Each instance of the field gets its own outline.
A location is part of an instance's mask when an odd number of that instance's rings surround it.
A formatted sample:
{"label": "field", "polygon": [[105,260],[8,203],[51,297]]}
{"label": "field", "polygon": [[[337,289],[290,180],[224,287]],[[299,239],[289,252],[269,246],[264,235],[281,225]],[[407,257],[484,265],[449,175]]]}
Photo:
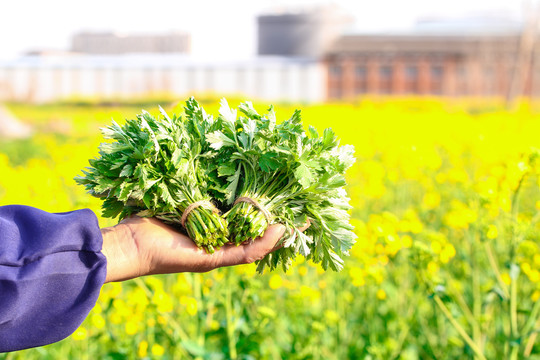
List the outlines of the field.
{"label": "field", "polygon": [[[1,359],[409,359],[540,359],[540,231],[540,111],[525,102],[513,110],[506,110],[495,100],[387,99],[366,99],[353,103],[315,104],[275,104],[278,120],[288,118],[295,108],[301,108],[306,126],[310,124],[320,130],[332,126],[343,143],[356,146],[357,163],[348,173],[348,190],[353,207],[352,220],[358,239],[341,273],[327,272],[301,259],[287,272],[256,274],[254,264],[204,273],[156,276],[103,286],[99,301],[80,328],[68,339],[45,347],[0,355]],[[121,122],[145,109],[157,113],[153,103],[112,105],[66,103],[46,105],[9,104],[9,108],[23,121],[33,125],[36,134],[29,140],[1,140],[0,145],[0,204],[28,204],[54,213],[87,207],[100,214],[100,201],[90,197],[72,180],[96,153],[101,137],[98,129],[114,120]],[[217,115],[218,99],[206,98],[203,105]],[[168,111],[181,111],[182,103],[159,103]],[[112,220],[99,218],[102,227],[114,224]],[[269,104],[256,104],[261,111]]]}

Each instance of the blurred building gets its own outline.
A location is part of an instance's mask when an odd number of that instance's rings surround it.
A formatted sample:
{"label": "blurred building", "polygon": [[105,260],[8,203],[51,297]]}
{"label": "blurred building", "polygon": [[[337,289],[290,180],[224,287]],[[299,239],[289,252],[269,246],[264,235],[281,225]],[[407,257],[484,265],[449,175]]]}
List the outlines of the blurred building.
{"label": "blurred building", "polygon": [[189,53],[191,45],[191,38],[189,34],[185,33],[176,33],[153,35],[142,34],[138,35],[123,35],[112,33],[85,32],[77,34],[73,36],[71,50],[78,53],[103,55],[104,54],[154,53]]}
{"label": "blurred building", "polygon": [[145,96],[153,94],[165,94],[182,97],[197,93],[214,92],[220,94],[246,95],[255,98],[278,101],[304,101],[311,102],[322,101],[326,98],[325,71],[323,64],[319,60],[300,58],[269,57],[232,61],[208,61],[180,55],[154,54],[145,55],[95,56],[88,55],[51,57],[30,56],[11,61],[0,62],[0,100],[32,102],[45,102],[63,99],[86,97],[97,99],[114,99]]}
{"label": "blurred building", "polygon": [[343,14],[334,6],[312,8],[306,11],[266,14],[258,16],[257,20],[258,30],[258,55],[296,56],[319,58],[328,50],[331,45],[342,33],[345,27],[352,22],[351,18]]}
{"label": "blurred building", "polygon": [[496,96],[519,95],[540,96],[540,42],[535,41],[538,30],[535,26],[527,39],[528,28],[521,23],[494,17],[445,20],[437,19],[424,20],[408,33],[364,34],[344,30],[350,20],[334,8],[319,8],[309,11],[263,15],[258,18],[259,55],[251,59],[230,61],[220,59],[204,60],[180,54],[189,51],[189,36],[185,34],[161,36],[145,35],[121,37],[116,35],[89,33],[76,35],[73,40],[73,53],[35,52],[16,60],[0,62],[0,100],[43,102],[75,97],[114,98],[141,96],[156,93],[185,96],[195,92],[210,92],[241,95],[267,100],[304,101],[309,102],[352,98],[364,94],[471,96]]}
{"label": "blurred building", "polygon": [[[323,57],[328,70],[327,85],[329,99],[349,98],[363,94],[410,94],[456,96],[505,96],[510,88],[516,69],[522,36],[521,26],[517,23],[507,22],[484,23],[477,21],[461,21],[448,24],[442,21],[421,22],[418,27],[409,33],[391,34],[348,34],[339,38]],[[527,67],[522,88],[523,95],[534,96],[540,95],[540,43],[536,43],[532,49],[531,63]]]}

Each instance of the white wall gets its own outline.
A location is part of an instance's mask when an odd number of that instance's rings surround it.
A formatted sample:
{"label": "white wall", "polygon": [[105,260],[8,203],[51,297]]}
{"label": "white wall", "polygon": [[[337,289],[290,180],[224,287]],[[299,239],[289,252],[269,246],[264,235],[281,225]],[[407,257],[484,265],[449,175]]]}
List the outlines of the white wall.
{"label": "white wall", "polygon": [[168,93],[172,95],[185,96],[192,93],[213,92],[221,94],[240,94],[254,99],[317,102],[326,99],[326,76],[322,63],[312,60],[285,58],[262,57],[238,62],[207,62],[181,57],[155,55],[157,56],[113,57],[89,57],[25,58],[7,63],[0,63],[0,101],[18,101],[45,102],[73,97],[84,97],[103,98],[143,96],[154,93]]}

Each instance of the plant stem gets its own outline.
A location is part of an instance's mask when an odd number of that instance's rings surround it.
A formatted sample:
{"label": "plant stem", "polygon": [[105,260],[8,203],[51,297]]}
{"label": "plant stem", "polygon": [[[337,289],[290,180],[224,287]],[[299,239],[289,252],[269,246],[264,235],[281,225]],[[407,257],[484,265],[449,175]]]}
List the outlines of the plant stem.
{"label": "plant stem", "polygon": [[[471,237],[470,248],[470,255],[472,271],[472,303],[472,313],[474,319],[481,319],[482,301],[480,288],[479,271],[479,267],[477,262],[476,253],[477,250],[476,247],[478,239],[478,235],[474,233]],[[475,343],[479,346],[479,350],[483,353],[482,347],[480,343],[480,329],[476,321],[471,323],[473,334],[473,338]]]}
{"label": "plant stem", "polygon": [[[531,330],[535,327],[540,327],[540,318],[537,319],[538,315],[540,311],[540,300],[537,300],[532,309],[530,315],[523,328],[522,332],[523,336],[527,336]],[[530,333],[530,335],[526,344],[524,352],[524,357],[529,357],[535,342],[538,334],[537,332]]]}
{"label": "plant stem", "polygon": [[511,331],[511,335],[513,340],[517,338],[519,334],[518,334],[517,311],[517,282],[519,274],[515,278],[511,280],[511,284],[510,305],[510,309]]}
{"label": "plant stem", "polygon": [[484,246],[490,265],[491,266],[496,278],[498,283],[506,298],[510,297],[509,296],[508,290],[507,286],[502,279],[498,265],[494,255],[493,252],[491,245],[487,240],[485,243],[484,241]]}
{"label": "plant stem", "polygon": [[518,209],[518,205],[519,193],[522,186],[527,173],[525,173],[520,179],[517,187],[513,194],[511,203],[511,207],[512,213],[517,220]]}
{"label": "plant stem", "polygon": [[[201,274],[194,274],[194,288],[193,290],[195,299],[198,304],[205,304],[202,300],[201,278]],[[205,327],[203,321],[201,317],[197,316],[197,323],[198,341],[198,345],[204,348],[205,338]]]}
{"label": "plant stem", "polygon": [[233,360],[237,358],[236,342],[234,336],[234,326],[232,317],[232,306],[231,291],[231,287],[227,285],[226,294],[225,304],[226,312],[226,323],[227,329],[226,327],[229,349],[229,357]]}
{"label": "plant stem", "polygon": [[[462,295],[459,291],[458,291],[453,292],[453,293],[456,300],[473,329],[473,333],[478,334],[479,337],[481,334],[480,326],[479,326],[478,322],[474,316]],[[475,339],[475,341],[480,341],[480,339]]]}
{"label": "plant stem", "polygon": [[[529,357],[531,353],[537,337],[538,333],[539,332],[535,332],[531,334],[526,344],[526,346],[524,352],[524,357]],[[536,323],[536,327],[539,327],[540,325],[540,317]],[[537,304],[539,303],[538,301]]]}
{"label": "plant stem", "polygon": [[526,335],[532,330],[535,323],[536,322],[540,321],[540,318],[537,319],[538,314],[540,311],[540,300],[537,300],[532,309],[528,320],[527,320],[523,329],[523,335]]}
{"label": "plant stem", "polygon": [[449,321],[465,341],[471,348],[479,359],[483,360],[487,360],[478,346],[471,338],[463,328],[458,322],[452,315],[448,309],[442,301],[438,295],[434,295],[433,297],[436,303]]}

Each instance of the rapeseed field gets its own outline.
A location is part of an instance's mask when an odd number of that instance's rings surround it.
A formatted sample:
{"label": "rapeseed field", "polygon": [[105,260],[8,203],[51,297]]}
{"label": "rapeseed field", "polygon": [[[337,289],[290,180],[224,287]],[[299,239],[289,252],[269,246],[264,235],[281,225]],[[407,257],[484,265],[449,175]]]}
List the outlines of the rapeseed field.
{"label": "rapeseed field", "polygon": [[[346,103],[311,104],[275,104],[278,121],[300,107],[305,125],[313,125],[320,131],[331,126],[344,144],[355,145],[357,162],[347,175],[353,222],[358,239],[341,273],[328,272],[300,258],[288,272],[277,271],[258,275],[254,265],[225,268],[202,274],[186,273],[151,277],[104,285],[98,302],[80,328],[66,340],[45,347],[0,355],[0,359],[529,359],[540,359],[540,232],[540,111],[525,101],[515,109],[505,110],[498,101],[413,98],[370,99]],[[88,207],[100,216],[100,201],[89,196],[73,180],[96,154],[101,139],[100,127],[135,116],[142,109],[134,104],[114,107],[95,104],[80,105],[67,103],[46,105],[9,104],[9,108],[35,131],[31,140],[0,140],[0,205],[25,204],[55,213]],[[219,99],[208,98],[203,106],[216,115]],[[168,112],[181,112],[181,103],[160,103]],[[113,225],[113,220],[99,218],[102,227]],[[157,104],[144,109],[157,114]],[[263,110],[270,104],[258,103],[255,108]]]}

